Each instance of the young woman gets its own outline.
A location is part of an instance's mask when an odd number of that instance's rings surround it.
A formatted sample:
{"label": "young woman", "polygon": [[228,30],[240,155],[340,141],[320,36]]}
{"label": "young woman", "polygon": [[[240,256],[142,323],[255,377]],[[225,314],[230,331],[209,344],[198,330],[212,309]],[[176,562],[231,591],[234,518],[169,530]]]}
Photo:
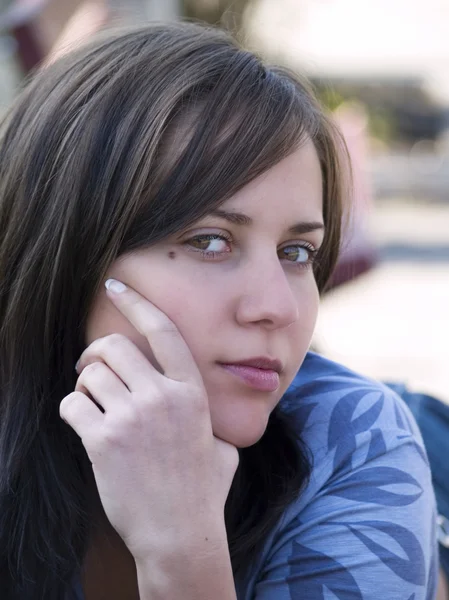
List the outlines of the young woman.
{"label": "young woman", "polygon": [[319,298],[338,256],[344,190],[338,137],[305,84],[286,71],[266,66],[222,32],[185,24],[126,30],[105,35],[38,73],[17,100],[5,123],[0,150],[0,582],[2,599],[169,600],[276,600],[280,598],[433,599],[437,564],[434,502],[427,460],[416,425],[400,399],[390,391],[308,351],[316,319]]}

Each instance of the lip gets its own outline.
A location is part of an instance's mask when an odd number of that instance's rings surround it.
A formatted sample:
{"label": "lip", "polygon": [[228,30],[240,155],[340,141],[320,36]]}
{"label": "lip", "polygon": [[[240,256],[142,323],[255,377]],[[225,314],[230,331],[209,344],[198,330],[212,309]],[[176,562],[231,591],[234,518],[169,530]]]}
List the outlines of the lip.
{"label": "lip", "polygon": [[239,377],[244,383],[250,387],[259,391],[270,392],[274,392],[279,388],[280,382],[280,374],[282,370],[282,364],[279,360],[266,357],[257,357],[231,363],[218,363],[226,370],[235,376]]}
{"label": "lip", "polygon": [[282,364],[280,360],[262,356],[258,356],[260,357],[255,357],[238,361],[234,361],[231,363],[221,363],[224,364],[231,364],[235,365],[252,367],[260,369],[275,371],[280,374],[282,370]]}

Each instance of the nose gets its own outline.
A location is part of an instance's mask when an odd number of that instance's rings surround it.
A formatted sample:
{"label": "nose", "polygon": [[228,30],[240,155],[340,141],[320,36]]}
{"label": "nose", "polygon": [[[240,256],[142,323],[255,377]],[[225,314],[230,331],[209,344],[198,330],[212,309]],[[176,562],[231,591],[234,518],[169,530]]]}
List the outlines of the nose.
{"label": "nose", "polygon": [[240,292],[236,315],[237,322],[242,326],[246,326],[255,324],[270,329],[284,328],[295,322],[299,316],[298,303],[285,272],[277,258],[269,263],[265,261],[262,269],[259,262],[257,271],[253,268],[247,268],[243,278],[245,282]]}

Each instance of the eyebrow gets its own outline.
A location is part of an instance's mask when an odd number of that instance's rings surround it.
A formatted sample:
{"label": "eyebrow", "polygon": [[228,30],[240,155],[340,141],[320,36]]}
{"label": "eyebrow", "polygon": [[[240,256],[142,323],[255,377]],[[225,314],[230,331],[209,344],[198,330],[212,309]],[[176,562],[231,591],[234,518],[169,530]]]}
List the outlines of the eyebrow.
{"label": "eyebrow", "polygon": [[[250,226],[253,222],[252,218],[242,213],[228,211],[221,209],[216,209],[210,213],[211,216],[215,216],[223,219],[235,225],[244,226]],[[312,232],[317,230],[324,229],[324,224],[319,221],[316,222],[298,222],[288,229],[289,233],[300,235],[306,233]]]}

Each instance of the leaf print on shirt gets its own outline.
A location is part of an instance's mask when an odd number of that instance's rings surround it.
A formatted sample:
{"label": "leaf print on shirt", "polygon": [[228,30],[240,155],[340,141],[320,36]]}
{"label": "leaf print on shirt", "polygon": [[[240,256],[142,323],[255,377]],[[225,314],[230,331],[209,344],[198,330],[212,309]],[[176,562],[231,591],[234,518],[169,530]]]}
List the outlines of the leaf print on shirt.
{"label": "leaf print on shirt", "polygon": [[364,600],[361,591],[351,572],[340,563],[326,554],[313,550],[294,541],[292,545],[292,551],[288,562],[290,567],[287,579],[291,600],[303,599],[324,600],[324,587],[329,590],[340,600]]}
{"label": "leaf print on shirt", "polygon": [[[418,540],[412,532],[396,523],[381,521],[367,520],[369,521],[352,522],[333,522],[347,527],[359,540],[393,572],[405,581],[422,586],[426,585],[426,570],[424,553]],[[389,549],[369,537],[369,528],[379,531],[388,536],[401,547],[407,557],[407,559],[397,555]],[[364,528],[364,534],[360,529]]]}
{"label": "leaf print on shirt", "polygon": [[299,406],[295,408],[295,417],[297,420],[297,432],[300,437],[307,425],[310,416],[316,406],[318,406],[318,403],[311,402],[313,403],[304,403]]}
{"label": "leaf print on shirt", "polygon": [[[397,468],[384,466],[363,468],[339,481],[336,485],[331,485],[328,489],[328,494],[331,495],[341,497],[355,501],[386,506],[406,506],[412,504],[419,499],[423,492],[423,489],[417,480],[409,474]],[[393,492],[382,489],[386,485],[406,485],[419,490],[414,493],[403,493]]]}
{"label": "leaf print on shirt", "polygon": [[[382,410],[384,402],[384,397],[382,393],[378,392],[378,400],[370,404],[366,410],[361,414],[354,418],[354,414],[360,406],[361,402],[371,399],[372,391],[366,389],[352,391],[340,398],[333,408],[329,421],[328,438],[328,452],[335,450],[334,461],[334,471],[354,452],[357,446],[356,441],[356,435],[369,430],[376,422]],[[345,436],[340,435],[344,426]]]}
{"label": "leaf print on shirt", "polygon": [[384,438],[381,430],[376,428],[371,430],[371,439],[370,444],[366,458],[365,462],[369,462],[370,460],[382,455],[386,453],[387,450]]}

